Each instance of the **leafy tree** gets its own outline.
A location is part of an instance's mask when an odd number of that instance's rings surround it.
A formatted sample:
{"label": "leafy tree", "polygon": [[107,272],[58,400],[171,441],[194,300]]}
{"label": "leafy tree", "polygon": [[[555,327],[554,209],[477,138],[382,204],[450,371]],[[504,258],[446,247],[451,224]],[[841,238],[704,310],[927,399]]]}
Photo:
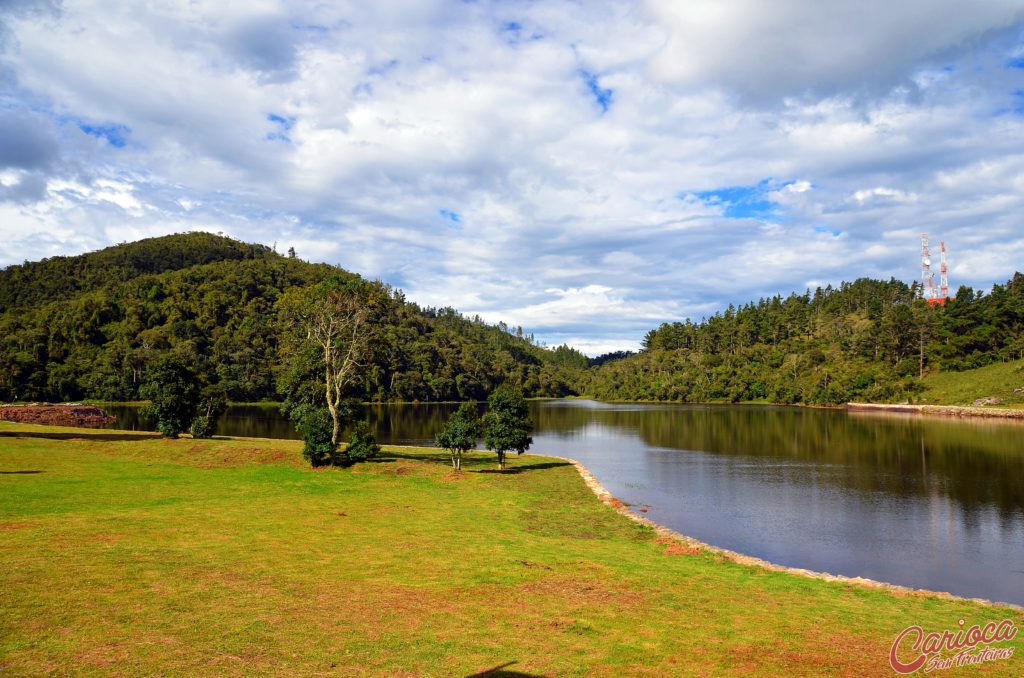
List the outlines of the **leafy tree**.
{"label": "leafy tree", "polygon": [[448,420],[443,430],[436,435],[435,445],[450,452],[453,468],[457,471],[461,471],[462,456],[468,451],[475,448],[477,440],[481,434],[481,422],[478,416],[475,403],[467,402],[462,404]]}
{"label": "leafy tree", "polygon": [[156,418],[158,431],[166,437],[174,438],[188,429],[195,417],[199,403],[200,389],[196,375],[173,355],[167,355],[160,358],[147,372],[147,381],[140,391],[143,396],[151,401],[145,408],[145,416]]}
{"label": "leafy tree", "polygon": [[350,441],[345,450],[346,462],[353,463],[375,457],[380,453],[380,447],[367,422],[361,421],[355,425]]}
{"label": "leafy tree", "polygon": [[197,415],[193,421],[190,430],[193,438],[208,438],[213,435],[217,422],[226,410],[227,406],[227,399],[222,389],[217,385],[211,385],[202,389],[200,401],[197,410]]}
{"label": "leafy tree", "polygon": [[332,465],[336,463],[337,445],[332,439],[333,422],[330,414],[326,408],[314,406],[304,402],[290,409],[289,416],[295,424],[297,431],[304,442],[303,453],[304,458],[314,467]]}
{"label": "leafy tree", "polygon": [[521,389],[508,385],[501,385],[488,398],[488,411],[483,418],[484,443],[487,448],[497,453],[500,470],[505,470],[506,452],[514,451],[518,454],[524,453],[532,443],[531,431],[533,427],[528,408]]}

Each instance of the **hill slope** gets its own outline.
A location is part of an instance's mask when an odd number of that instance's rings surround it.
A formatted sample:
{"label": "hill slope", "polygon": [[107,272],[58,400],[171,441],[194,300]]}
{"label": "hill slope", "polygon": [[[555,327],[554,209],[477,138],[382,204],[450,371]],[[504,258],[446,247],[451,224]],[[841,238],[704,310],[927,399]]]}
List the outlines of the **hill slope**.
{"label": "hill slope", "polygon": [[1006,405],[1019,407],[1024,406],[1024,359],[1007,362],[1002,362],[971,370],[959,372],[945,372],[927,376],[923,381],[924,390],[917,402],[942,405],[971,405],[975,400],[985,398],[996,398]]}
{"label": "hill slope", "polygon": [[[0,400],[136,399],[146,366],[161,352],[174,351],[196,366],[206,381],[220,383],[234,400],[276,399],[275,372],[279,366],[278,343],[281,329],[274,303],[287,288],[316,284],[333,276],[355,276],[339,268],[279,255],[267,248],[205,233],[189,233],[139,241],[75,257],[60,257],[0,270],[0,335],[6,338],[0,349]],[[574,366],[586,366],[586,357],[565,347],[552,351],[534,345],[528,337],[463,316],[453,309],[423,309],[405,301],[400,291],[390,290],[398,309],[388,336],[394,339],[377,357],[363,385],[353,395],[380,400],[449,400],[482,398],[495,386],[506,381],[521,383],[530,396],[572,394],[570,383]]]}

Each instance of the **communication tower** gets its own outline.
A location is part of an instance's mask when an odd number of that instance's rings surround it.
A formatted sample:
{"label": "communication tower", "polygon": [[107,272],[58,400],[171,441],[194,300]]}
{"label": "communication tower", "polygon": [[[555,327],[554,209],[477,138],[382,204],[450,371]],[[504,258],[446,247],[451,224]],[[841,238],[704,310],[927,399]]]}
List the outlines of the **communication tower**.
{"label": "communication tower", "polygon": [[940,288],[939,297],[944,300],[949,298],[948,274],[945,243],[941,240],[941,256],[940,279]]}
{"label": "communication tower", "polygon": [[931,268],[931,264],[928,233],[923,233],[921,240],[922,244],[921,255],[921,280],[922,286],[921,295],[931,303],[933,299],[937,298],[936,290],[934,284],[934,277]]}

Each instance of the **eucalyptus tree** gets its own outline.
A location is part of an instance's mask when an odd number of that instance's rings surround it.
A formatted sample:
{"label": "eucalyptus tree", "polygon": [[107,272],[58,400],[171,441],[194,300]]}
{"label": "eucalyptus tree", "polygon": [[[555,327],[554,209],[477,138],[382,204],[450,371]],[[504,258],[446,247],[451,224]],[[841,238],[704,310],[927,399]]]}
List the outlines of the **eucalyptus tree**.
{"label": "eucalyptus tree", "polygon": [[[297,421],[304,419],[301,428],[317,441],[317,455],[331,457],[338,446],[345,421],[352,409],[344,406],[346,393],[363,382],[368,367],[372,364],[381,325],[390,305],[390,299],[381,286],[358,278],[333,277],[318,285],[288,290],[278,302],[280,317],[287,330],[282,352],[287,364],[282,377],[290,412]],[[325,422],[324,417],[314,415],[314,410],[325,406],[330,423],[329,451],[324,449],[326,438],[311,422]]]}

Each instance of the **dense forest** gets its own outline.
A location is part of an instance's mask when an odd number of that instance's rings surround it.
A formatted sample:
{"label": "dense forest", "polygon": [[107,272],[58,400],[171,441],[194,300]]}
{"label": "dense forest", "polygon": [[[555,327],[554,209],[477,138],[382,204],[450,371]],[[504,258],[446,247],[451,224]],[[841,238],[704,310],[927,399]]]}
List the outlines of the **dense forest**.
{"label": "dense forest", "polygon": [[590,370],[578,389],[594,397],[613,400],[732,401],[767,401],[781,403],[838,404],[854,400],[887,401],[910,399],[921,389],[919,377],[930,371],[968,370],[997,361],[1024,358],[1024,275],[1018,273],[1005,285],[996,285],[988,295],[963,286],[945,305],[932,306],[919,297],[919,288],[894,280],[886,282],[866,279],[782,298],[777,296],[737,308],[732,307],[699,323],[666,323],[646,334],[643,352]]}
{"label": "dense forest", "polygon": [[[358,277],[334,266],[315,264],[221,236],[198,232],[137,241],[78,256],[53,258],[0,269],[0,400],[137,400],[147,367],[162,353],[173,353],[236,401],[277,400],[280,396],[276,382],[281,365],[279,346],[284,328],[276,304],[287,289],[318,284],[332,277]],[[351,395],[371,400],[449,400],[482,399],[496,386],[507,381],[521,384],[529,396],[562,396],[570,394],[588,358],[566,346],[550,349],[538,346],[519,328],[487,325],[478,318],[467,318],[450,308],[422,308],[405,300],[401,292],[374,282],[396,303],[362,385]]]}
{"label": "dense forest", "polygon": [[[590,359],[566,345],[551,349],[539,345],[520,328],[488,324],[448,308],[423,308],[406,300],[401,291],[373,282],[393,303],[369,367],[351,396],[377,401],[481,400],[502,382],[521,385],[527,397],[581,395],[610,400],[729,401],[836,404],[852,400],[913,400],[925,372],[968,369],[1024,356],[1024,274],[984,294],[964,286],[945,306],[932,306],[920,299],[917,285],[865,279],[785,297],[777,296],[727,310],[699,322],[666,323],[646,334],[640,353],[620,352]],[[197,232],[144,240],[74,257],[58,257],[0,269],[0,400],[137,400],[148,368],[160,355],[175,354],[234,401],[277,400],[282,397],[282,340],[290,329],[278,303],[290,289],[311,287],[333,278],[357,279],[358,275],[217,235]]]}

